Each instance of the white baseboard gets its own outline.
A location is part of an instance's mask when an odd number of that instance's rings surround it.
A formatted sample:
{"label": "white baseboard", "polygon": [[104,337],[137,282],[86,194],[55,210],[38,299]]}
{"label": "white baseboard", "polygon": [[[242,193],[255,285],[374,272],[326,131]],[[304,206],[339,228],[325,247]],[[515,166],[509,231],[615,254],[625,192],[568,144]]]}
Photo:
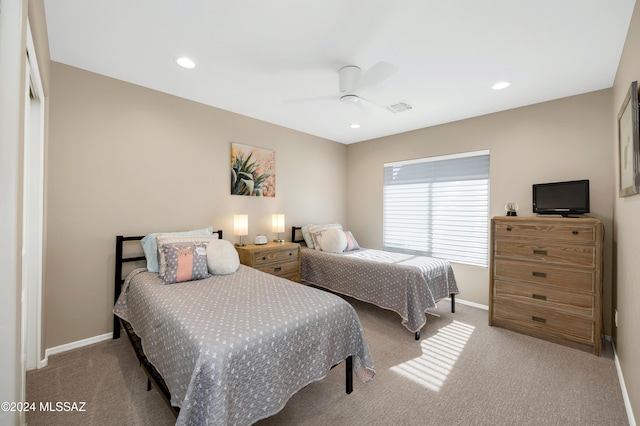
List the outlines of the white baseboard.
{"label": "white baseboard", "polygon": [[461,304],[470,306],[485,310],[488,310],[488,306],[486,305],[479,304],[474,302],[467,301],[463,299],[459,299],[458,297],[455,298],[455,302],[456,304],[460,303]]}
{"label": "white baseboard", "polygon": [[45,367],[48,363],[48,356],[64,352],[107,340],[112,339],[114,333],[110,332],[105,334],[62,345],[51,348],[47,348],[45,351],[45,359],[38,363],[38,368]]}
{"label": "white baseboard", "polygon": [[614,353],[615,365],[619,380],[627,415],[629,422],[629,426],[636,426],[635,418],[633,412],[624,379],[619,361],[615,347],[612,340],[612,346]]}

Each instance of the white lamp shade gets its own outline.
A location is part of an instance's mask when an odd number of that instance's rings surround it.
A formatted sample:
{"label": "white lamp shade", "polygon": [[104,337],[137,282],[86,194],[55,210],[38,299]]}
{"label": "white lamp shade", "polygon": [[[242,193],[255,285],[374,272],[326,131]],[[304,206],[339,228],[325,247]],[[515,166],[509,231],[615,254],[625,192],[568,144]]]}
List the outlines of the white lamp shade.
{"label": "white lamp shade", "polygon": [[248,235],[248,215],[234,215],[234,235],[240,236],[244,236]]}
{"label": "white lamp shade", "polygon": [[285,232],[285,215],[283,214],[273,214],[272,217],[272,232],[279,233]]}

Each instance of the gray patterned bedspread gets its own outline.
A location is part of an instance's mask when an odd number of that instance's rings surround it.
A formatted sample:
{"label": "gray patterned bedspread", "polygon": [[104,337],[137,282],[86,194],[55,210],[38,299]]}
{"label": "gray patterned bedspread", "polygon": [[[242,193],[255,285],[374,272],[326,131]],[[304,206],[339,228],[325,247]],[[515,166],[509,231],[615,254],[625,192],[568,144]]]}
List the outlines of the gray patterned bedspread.
{"label": "gray patterned bedspread", "polygon": [[359,319],[351,306],[337,296],[258,271],[242,265],[238,271],[229,275],[218,275],[202,280],[166,285],[157,274],[141,269],[133,271],[125,281],[122,293],[114,308],[114,313],[129,322],[141,339],[146,356],[164,378],[171,393],[171,404],[181,408],[176,425],[195,425],[250,424],[279,412],[291,396],[308,384],[324,378],[332,367],[353,354],[354,373],[364,382],[369,380],[375,375],[372,361]]}
{"label": "gray patterned bedspread", "polygon": [[448,261],[439,259],[363,248],[351,252],[335,253],[328,253],[304,247],[302,251],[301,278],[317,286],[364,301],[395,312],[401,316],[403,325],[411,332],[418,332],[426,322],[425,310],[434,307],[438,301],[459,292],[452,268]]}

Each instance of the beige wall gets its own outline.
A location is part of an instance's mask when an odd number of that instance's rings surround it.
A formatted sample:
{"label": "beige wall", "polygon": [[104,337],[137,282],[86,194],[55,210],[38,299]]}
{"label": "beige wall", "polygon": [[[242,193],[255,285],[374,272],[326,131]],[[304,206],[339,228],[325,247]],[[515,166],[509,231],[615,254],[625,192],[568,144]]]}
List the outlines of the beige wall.
{"label": "beige wall", "polygon": [[[49,145],[47,179],[45,300],[46,348],[53,347],[110,332],[112,319],[114,255],[115,236],[199,228],[211,225],[224,231],[225,239],[237,241],[232,232],[233,214],[249,214],[249,240],[259,233],[275,237],[270,231],[271,213],[285,213],[287,226],[312,222],[344,222],[346,217],[346,146],[336,143],[57,63],[51,63],[51,78]],[[273,149],[276,153],[276,198],[230,196],[230,142],[235,142]]]}
{"label": "beige wall", "polygon": [[[614,226],[613,233],[614,255],[614,275],[617,284],[614,290],[614,306],[618,311],[619,321],[614,333],[614,342],[636,422],[640,424],[640,328],[638,327],[640,315],[640,266],[638,254],[640,250],[640,194],[622,198],[617,196],[619,182],[618,175],[618,150],[617,127],[615,127],[610,138],[612,141],[610,149],[614,154],[613,164],[615,183],[612,189],[614,202]],[[617,119],[617,115],[631,82],[640,80],[640,7],[636,4],[626,41],[614,84],[612,109],[610,114],[614,123]]]}
{"label": "beige wall", "polygon": [[[611,90],[605,90],[553,101],[355,144],[348,145],[348,225],[362,246],[382,248],[382,198],[383,164],[388,162],[480,150],[490,150],[490,217],[505,215],[504,206],[507,202],[518,202],[520,216],[532,216],[531,186],[535,183],[581,179],[590,179],[591,215],[602,220],[607,231],[604,304],[610,306],[611,285],[610,272],[612,216],[612,153],[610,143],[613,122],[610,115]],[[454,270],[461,290],[460,299],[488,305],[489,276],[488,268],[454,264]],[[605,309],[605,329],[610,335],[610,309]]]}

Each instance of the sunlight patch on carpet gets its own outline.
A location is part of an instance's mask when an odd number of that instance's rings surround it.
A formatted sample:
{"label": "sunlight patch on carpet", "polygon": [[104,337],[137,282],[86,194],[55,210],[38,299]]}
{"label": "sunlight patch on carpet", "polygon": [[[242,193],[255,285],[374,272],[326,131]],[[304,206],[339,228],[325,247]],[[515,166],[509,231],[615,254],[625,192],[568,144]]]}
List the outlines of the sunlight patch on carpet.
{"label": "sunlight patch on carpet", "polygon": [[422,355],[418,357],[391,368],[391,370],[433,391],[439,391],[443,385],[470,337],[476,327],[456,321],[440,329],[437,334],[421,341]]}

